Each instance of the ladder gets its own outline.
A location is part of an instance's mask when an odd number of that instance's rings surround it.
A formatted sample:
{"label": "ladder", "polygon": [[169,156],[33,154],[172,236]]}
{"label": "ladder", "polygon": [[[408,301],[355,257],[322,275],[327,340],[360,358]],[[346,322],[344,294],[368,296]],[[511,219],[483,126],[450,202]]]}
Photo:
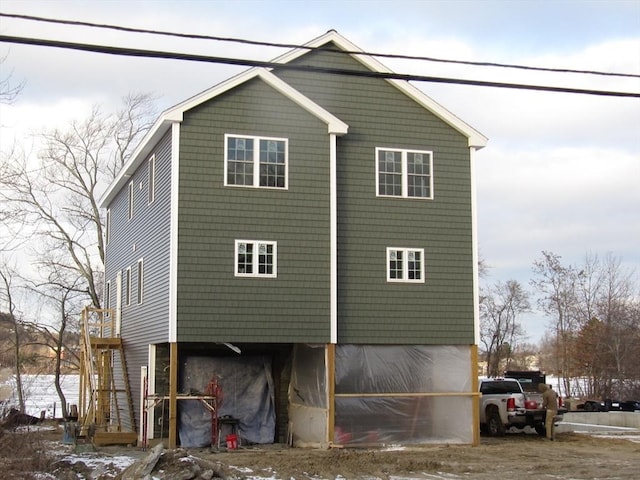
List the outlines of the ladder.
{"label": "ladder", "polygon": [[[121,337],[116,336],[114,326],[114,311],[110,309],[98,309],[91,307],[86,307],[82,310],[80,348],[79,435],[90,437],[95,445],[122,444],[134,444],[137,438],[132,396],[130,390],[125,353]],[[115,368],[118,363],[120,369]]]}

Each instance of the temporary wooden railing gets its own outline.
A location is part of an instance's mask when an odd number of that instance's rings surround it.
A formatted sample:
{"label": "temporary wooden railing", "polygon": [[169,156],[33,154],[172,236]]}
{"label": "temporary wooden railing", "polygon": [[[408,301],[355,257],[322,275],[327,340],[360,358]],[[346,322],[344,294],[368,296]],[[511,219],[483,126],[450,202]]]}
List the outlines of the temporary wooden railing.
{"label": "temporary wooden railing", "polygon": [[[116,335],[114,321],[114,310],[85,307],[82,312],[80,341],[81,345],[79,406],[79,435],[90,437],[95,444],[127,444],[136,442],[135,421],[125,355],[121,338]],[[119,361],[121,369],[120,376],[114,374],[115,355],[119,355]]]}

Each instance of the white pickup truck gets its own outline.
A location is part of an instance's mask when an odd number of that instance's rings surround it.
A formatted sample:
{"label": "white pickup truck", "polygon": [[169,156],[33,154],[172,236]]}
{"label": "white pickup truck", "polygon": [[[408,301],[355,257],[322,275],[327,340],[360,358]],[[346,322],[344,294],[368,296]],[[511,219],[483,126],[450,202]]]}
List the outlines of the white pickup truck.
{"label": "white pickup truck", "polygon": [[[508,428],[514,427],[522,429],[530,425],[539,435],[544,435],[546,431],[545,426],[546,411],[542,406],[542,393],[525,392],[520,382],[514,378],[491,378],[480,380],[480,391],[482,395],[480,401],[480,428],[482,432],[494,436],[503,436]],[[559,413],[553,421],[562,421],[562,414],[565,410],[562,406],[559,398]]]}

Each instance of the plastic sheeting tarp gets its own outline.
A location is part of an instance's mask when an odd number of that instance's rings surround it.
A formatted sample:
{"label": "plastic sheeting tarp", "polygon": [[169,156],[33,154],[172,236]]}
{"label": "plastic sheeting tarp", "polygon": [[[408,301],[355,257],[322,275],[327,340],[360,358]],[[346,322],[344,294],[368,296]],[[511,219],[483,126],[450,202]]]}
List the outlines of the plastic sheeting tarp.
{"label": "plastic sheeting tarp", "polygon": [[[239,434],[243,440],[258,444],[273,443],[275,435],[275,421],[274,390],[270,358],[265,356],[213,357],[193,356],[186,358],[181,368],[180,391],[184,393],[204,394],[211,378],[216,377],[222,390],[222,403],[218,405],[218,417],[229,416],[239,419]],[[211,412],[198,400],[183,400],[178,403],[180,445],[184,447],[205,447],[211,445]]]}
{"label": "plastic sheeting tarp", "polygon": [[293,436],[293,444],[297,446],[318,445],[326,443],[327,436],[328,414],[327,405],[328,395],[326,383],[326,350],[325,345],[316,346],[310,345],[295,345],[292,366],[291,379],[289,389],[289,419],[291,432]]}
{"label": "plastic sheeting tarp", "polygon": [[470,346],[415,346],[341,345],[336,347],[335,442],[340,444],[421,443],[473,443],[473,412]]}

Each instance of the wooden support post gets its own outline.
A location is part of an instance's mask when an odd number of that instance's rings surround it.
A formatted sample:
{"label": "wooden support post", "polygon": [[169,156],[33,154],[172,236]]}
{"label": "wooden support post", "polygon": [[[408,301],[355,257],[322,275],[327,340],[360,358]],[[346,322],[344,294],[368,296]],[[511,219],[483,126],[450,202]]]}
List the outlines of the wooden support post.
{"label": "wooden support post", "polygon": [[177,400],[178,378],[178,346],[176,342],[172,342],[170,345],[170,358],[169,381],[169,428],[168,449],[175,449],[177,444]]}
{"label": "wooden support post", "polygon": [[479,418],[480,398],[478,393],[479,389],[478,374],[478,346],[474,344],[475,345],[471,345],[471,384],[474,395],[472,397],[472,414],[473,424],[472,429],[473,434],[472,446],[480,446],[480,433]]}
{"label": "wooden support post", "polygon": [[327,366],[326,364],[327,373],[328,405],[327,403],[328,411],[328,417],[327,440],[328,444],[333,443],[335,436],[335,350],[336,344],[328,344],[327,347]]}

